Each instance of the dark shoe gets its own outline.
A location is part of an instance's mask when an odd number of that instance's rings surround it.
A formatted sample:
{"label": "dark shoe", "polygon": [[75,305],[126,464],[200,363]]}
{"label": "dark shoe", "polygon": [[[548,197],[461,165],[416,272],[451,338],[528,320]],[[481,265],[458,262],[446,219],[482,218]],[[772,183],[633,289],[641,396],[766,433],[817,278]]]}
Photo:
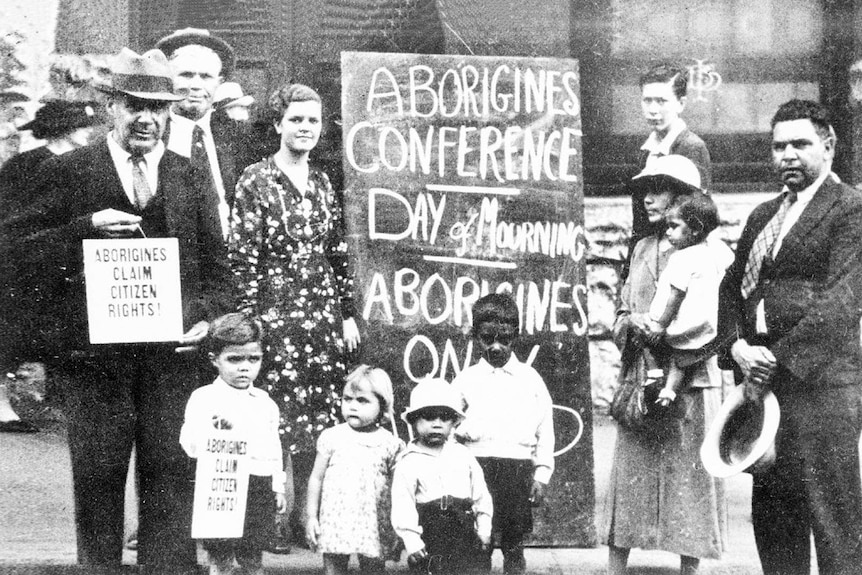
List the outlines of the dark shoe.
{"label": "dark shoe", "polygon": [[35,433],[39,431],[39,428],[30,422],[23,420],[12,420],[8,421],[4,421],[0,422],[0,432],[23,433]]}
{"label": "dark shoe", "polygon": [[291,553],[291,543],[286,528],[282,523],[278,522],[276,525],[276,534],[272,537],[269,545],[267,549],[269,553],[285,555]]}
{"label": "dark shoe", "polygon": [[524,574],[526,569],[526,564],[523,547],[521,546],[504,551],[504,556],[503,571],[507,574]]}
{"label": "dark shoe", "polygon": [[271,544],[267,550],[269,553],[276,554],[285,555],[291,553],[291,546],[289,542],[285,539],[279,537],[274,540]]}

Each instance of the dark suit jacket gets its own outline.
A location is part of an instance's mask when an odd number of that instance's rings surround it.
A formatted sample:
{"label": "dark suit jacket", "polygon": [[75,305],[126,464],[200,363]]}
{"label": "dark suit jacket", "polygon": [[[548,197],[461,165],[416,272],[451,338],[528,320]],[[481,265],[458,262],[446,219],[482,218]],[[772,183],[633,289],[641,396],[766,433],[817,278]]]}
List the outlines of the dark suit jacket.
{"label": "dark suit jacket", "polygon": [[[233,209],[236,183],[246,167],[260,160],[251,152],[257,148],[251,142],[252,136],[249,129],[245,125],[231,120],[226,115],[213,113],[210,119],[210,127],[216,149],[218,164],[225,192],[225,200],[229,208]],[[167,124],[163,139],[166,146],[169,140],[171,125],[170,119]]]}
{"label": "dark suit jacket", "polygon": [[[862,384],[862,353],[860,349],[860,317],[862,313],[862,263],[859,258],[862,247],[862,193],[828,178],[816,193],[784,240],[774,262],[765,262],[757,287],[745,302],[742,298],[740,288],[747,258],[757,235],[777,211],[781,201],[780,196],[760,205],[751,213],[738,243],[735,260],[728,270],[720,288],[719,321],[720,365],[726,369],[738,369],[730,354],[731,345],[741,338],[753,343],[765,344],[777,358],[779,370],[772,384],[775,390],[796,390],[812,386],[835,387]],[[757,303],[762,297],[769,336],[764,340],[756,335],[755,312]]]}
{"label": "dark suit jacket", "polygon": [[[102,141],[60,156],[43,164],[38,180],[39,196],[30,209],[5,225],[11,237],[39,318],[38,325],[33,326],[41,335],[43,351],[50,355],[62,355],[72,350],[89,348],[83,270],[82,239],[100,237],[90,223],[92,214],[110,208],[132,213],[138,212],[124,192],[106,142]],[[179,241],[184,330],[232,309],[232,280],[221,235],[215,198],[201,187],[201,177],[192,168],[188,160],[167,150],[159,165],[159,182],[155,197],[163,197],[167,237],[176,237]]]}

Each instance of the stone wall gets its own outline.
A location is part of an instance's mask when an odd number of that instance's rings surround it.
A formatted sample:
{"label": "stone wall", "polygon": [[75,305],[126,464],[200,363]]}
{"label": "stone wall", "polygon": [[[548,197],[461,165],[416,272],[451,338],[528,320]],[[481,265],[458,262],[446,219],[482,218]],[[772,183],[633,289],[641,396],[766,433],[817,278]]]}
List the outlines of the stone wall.
{"label": "stone wall", "polygon": [[[610,339],[619,288],[619,266],[625,256],[631,231],[631,205],[629,197],[585,198],[585,224],[591,259],[587,266],[590,353],[593,405],[600,411],[606,410],[612,397],[619,368],[619,351]],[[712,194],[718,206],[721,222],[720,235],[733,249],[752,208],[773,196],[768,193],[743,193],[723,194]]]}

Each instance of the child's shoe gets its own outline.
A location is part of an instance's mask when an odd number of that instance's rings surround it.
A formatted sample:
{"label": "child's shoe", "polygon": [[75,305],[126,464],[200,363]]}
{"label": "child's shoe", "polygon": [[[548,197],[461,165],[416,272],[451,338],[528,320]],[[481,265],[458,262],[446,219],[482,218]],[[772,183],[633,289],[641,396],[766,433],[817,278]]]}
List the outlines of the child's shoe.
{"label": "child's shoe", "polygon": [[504,550],[503,555],[503,572],[506,574],[520,574],[525,573],[526,565],[523,546],[521,545]]}
{"label": "child's shoe", "polygon": [[234,575],[234,566],[232,558],[229,562],[212,562],[209,568],[209,575]]}

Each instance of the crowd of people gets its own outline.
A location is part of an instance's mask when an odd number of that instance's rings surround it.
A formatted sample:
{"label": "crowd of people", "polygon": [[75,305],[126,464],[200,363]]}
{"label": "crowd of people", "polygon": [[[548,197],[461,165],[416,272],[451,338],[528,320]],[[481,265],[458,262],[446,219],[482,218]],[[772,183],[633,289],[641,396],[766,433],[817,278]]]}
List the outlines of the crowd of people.
{"label": "crowd of people", "polygon": [[[452,381],[426,379],[415,386],[401,416],[412,431],[407,445],[397,435],[392,381],[382,369],[353,362],[360,345],[341,200],[327,175],[309,162],[324,121],[322,97],[307,85],[287,84],[274,91],[266,106],[279,141],[266,155],[247,136],[248,108],[254,100],[230,79],[236,63],[232,46],[205,30],[184,28],[164,38],[142,55],[125,48],[115,57],[103,112],[96,102],[48,102],[23,129],[48,143],[9,162],[0,171],[3,224],[3,300],[4,368],[25,358],[41,361],[61,382],[72,461],[79,563],[94,573],[119,569],[124,545],[124,504],[132,449],[139,511],[136,558],[146,574],[194,573],[199,568],[191,532],[194,466],[211,428],[239,430],[248,440],[249,480],[242,538],[203,539],[211,573],[262,573],[262,552],[287,549],[286,535],[322,553],[326,574],[345,574],[351,555],[358,555],[361,572],[379,573],[403,555],[415,573],[489,573],[493,548],[501,548],[505,573],[525,573],[524,543],[554,470],[552,400],[540,375],[512,353],[521,326],[518,308],[507,294],[486,294],[472,307],[472,336],[481,358]],[[720,559],[728,544],[724,484],[701,466],[698,452],[722,398],[722,369],[732,371],[752,402],[774,392],[782,408],[774,465],[755,475],[752,505],[755,539],[766,575],[808,573],[812,532],[821,575],[851,574],[862,564],[862,493],[857,446],[862,425],[860,322],[862,315],[862,193],[840,182],[831,169],[836,139],[823,106],[795,99],[781,106],[772,120],[772,159],[783,193],[753,210],[734,254],[714,232],[721,220],[711,196],[711,163],[706,144],[685,125],[686,73],[671,66],[658,66],[641,77],[642,109],[652,131],[642,148],[640,172],[630,183],[634,229],[613,333],[621,352],[620,384],[653,388],[646,426],[619,426],[601,534],[609,549],[608,574],[624,574],[631,548],[666,550],[680,555],[680,573],[696,574],[701,558]],[[136,237],[178,239],[184,335],[175,343],[89,345],[81,240]],[[4,431],[29,431],[0,392]],[[110,122],[106,136],[86,141],[104,113]]]}

